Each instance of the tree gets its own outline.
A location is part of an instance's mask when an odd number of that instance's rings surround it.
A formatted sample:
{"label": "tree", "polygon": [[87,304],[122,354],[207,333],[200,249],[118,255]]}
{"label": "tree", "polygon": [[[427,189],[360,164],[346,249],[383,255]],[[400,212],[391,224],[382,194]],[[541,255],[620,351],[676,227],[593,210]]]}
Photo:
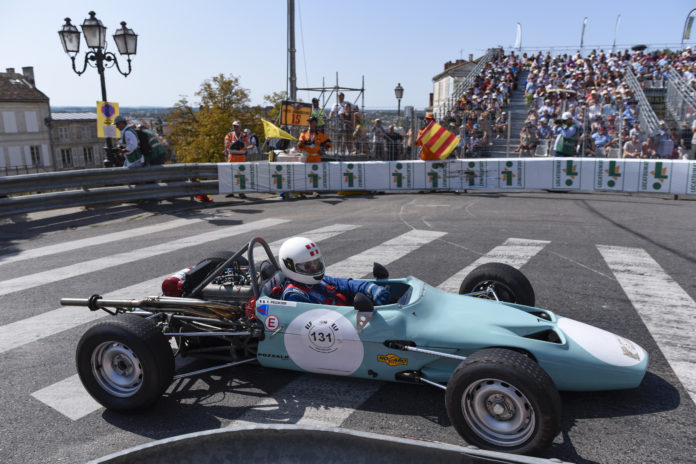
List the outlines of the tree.
{"label": "tree", "polygon": [[225,160],[223,156],[225,135],[230,132],[232,121],[239,120],[244,128],[250,128],[258,137],[262,132],[262,124],[258,118],[263,113],[261,107],[251,107],[248,90],[240,87],[238,77],[220,74],[212,78],[205,80],[195,95],[200,98],[197,110],[184,96],[177,102],[168,117],[168,121],[171,132],[169,138],[170,146],[175,149],[178,162],[185,163],[212,162],[220,162]]}

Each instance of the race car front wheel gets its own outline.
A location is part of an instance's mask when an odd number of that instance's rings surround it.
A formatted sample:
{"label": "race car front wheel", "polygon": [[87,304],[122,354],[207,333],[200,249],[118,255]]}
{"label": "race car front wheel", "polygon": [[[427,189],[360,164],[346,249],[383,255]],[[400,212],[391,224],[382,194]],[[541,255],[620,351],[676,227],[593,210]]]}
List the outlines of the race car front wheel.
{"label": "race car front wheel", "polygon": [[91,327],[83,336],[78,344],[76,355],[76,363],[79,376],[86,389],[93,398],[108,409],[120,411],[149,408],[159,398],[172,381],[174,370],[174,359],[171,347],[162,333],[153,322],[134,315],[118,315]]}
{"label": "race car front wheel", "polygon": [[[477,267],[466,276],[461,285],[459,290],[459,294],[465,294],[484,291],[491,289],[495,292],[496,296],[502,301],[530,306],[534,306],[535,302],[535,295],[531,284],[524,274],[517,269],[509,265],[502,263],[488,263]],[[490,293],[478,295],[483,298],[495,299]]]}
{"label": "race car front wheel", "polygon": [[485,449],[524,454],[537,452],[547,447],[560,430],[561,412],[560,395],[548,374],[534,361],[521,353],[505,349],[484,349],[473,354],[459,364],[447,384],[446,403],[448,415],[456,430],[468,443]]}

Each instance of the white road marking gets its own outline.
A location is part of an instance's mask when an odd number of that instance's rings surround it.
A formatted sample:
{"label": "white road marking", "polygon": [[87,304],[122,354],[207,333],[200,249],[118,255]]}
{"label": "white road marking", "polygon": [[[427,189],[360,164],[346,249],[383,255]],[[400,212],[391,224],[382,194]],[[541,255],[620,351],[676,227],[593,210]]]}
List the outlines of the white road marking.
{"label": "white road marking", "polygon": [[449,278],[438,286],[439,289],[453,293],[458,293],[462,281],[472,270],[481,265],[492,262],[499,262],[507,264],[519,269],[543,249],[550,241],[528,239],[508,238],[503,244],[494,248],[484,255]]}
{"label": "white road marking", "polygon": [[[305,236],[317,242],[325,240],[357,228],[359,227],[358,225],[340,224],[334,224],[332,225],[298,234],[300,236]],[[278,240],[269,244],[274,256],[278,256],[279,249],[286,239],[285,237],[284,239]]]}
{"label": "white road marking", "polygon": [[177,219],[168,222],[126,230],[118,232],[110,233],[88,238],[65,242],[53,245],[30,249],[13,253],[0,255],[0,265],[56,254],[83,248],[95,246],[120,240],[130,240],[136,237],[159,232],[175,228],[192,225],[204,221],[203,219]]}
{"label": "white road marking", "polygon": [[374,262],[386,265],[414,251],[424,245],[446,234],[443,232],[414,229],[372,248],[330,266],[326,268],[326,275],[334,275],[347,278],[360,278],[372,272]]}
{"label": "white road marking", "polygon": [[694,316],[696,310],[696,303],[662,268],[644,249],[637,248],[597,245],[599,251],[648,329],[656,343],[694,402],[696,402],[696,320]]}
{"label": "white road marking", "polygon": [[[289,384],[283,389],[290,398],[295,398],[290,406],[295,409],[297,398],[313,398],[302,410],[289,411],[293,417],[293,423],[308,425],[338,425],[378,389],[380,384],[372,382],[359,382],[352,380],[343,381],[330,379],[319,381],[315,378],[303,378]],[[350,276],[359,277],[371,272],[374,259],[386,265],[445,234],[441,232],[413,230],[381,245],[330,266],[327,270],[343,271],[349,269]],[[57,397],[52,385],[39,391],[43,393],[39,399],[71,419],[76,420],[100,408],[100,404],[92,403],[92,409],[85,406],[86,399],[91,398],[84,389],[73,391],[70,398]],[[306,233],[315,240],[330,238],[351,229],[351,226],[338,224]],[[278,402],[269,398],[259,403],[259,407],[277,408]],[[153,285],[158,285],[162,278],[146,283],[151,289]],[[285,240],[281,240],[271,243],[276,248]],[[123,296],[124,291],[112,292]],[[336,404],[327,409],[326,404]],[[252,420],[253,412],[246,420]],[[338,390],[346,390],[338,395]],[[0,333],[4,332],[4,328],[0,328]],[[17,345],[9,345],[10,349]],[[67,379],[57,383],[67,382]],[[29,339],[25,334],[24,339]]]}
{"label": "white road marking", "polygon": [[226,427],[235,427],[256,424],[290,424],[308,426],[317,426],[338,427],[358,408],[381,387],[381,382],[371,381],[361,381],[349,378],[342,378],[303,376],[289,383],[272,396],[264,398],[248,410],[238,419],[229,423]]}
{"label": "white road marking", "polygon": [[5,295],[14,292],[27,290],[35,287],[106,269],[112,267],[176,251],[182,248],[200,245],[207,242],[220,240],[233,236],[247,233],[258,229],[276,226],[290,221],[285,219],[271,218],[253,222],[227,227],[204,233],[145,248],[137,249],[109,256],[103,257],[37,273],[3,281],[0,287],[0,295]]}
{"label": "white road marking", "polygon": [[[16,348],[23,345],[107,316],[103,311],[92,312],[84,308],[62,307],[52,311],[0,327],[0,353]],[[75,375],[44,388],[31,395],[73,420],[79,419],[103,407],[91,398],[80,382],[79,377]],[[103,295],[106,298],[137,298],[158,293],[161,281],[172,273]],[[305,232],[299,235],[311,236],[317,243],[359,227],[358,225],[334,224],[329,226]],[[275,255],[280,245],[287,239],[282,239],[269,244]]]}
{"label": "white road marking", "polygon": [[[53,310],[8,324],[0,327],[0,354],[24,345],[98,319],[109,315],[103,311],[91,311],[84,307],[60,307]],[[111,298],[128,299],[161,294],[160,287],[163,280],[172,273],[114,291],[101,295],[105,298]]]}
{"label": "white road marking", "polygon": [[76,420],[103,407],[93,399],[87,392],[81,382],[78,375],[74,375],[31,394],[36,399],[50,406],[59,412],[72,420]]}
{"label": "white road marking", "polygon": [[[21,346],[98,319],[108,315],[102,311],[92,312],[83,307],[59,307],[59,308],[0,327],[0,354]],[[102,295],[105,298],[131,299],[160,294],[160,283],[173,273],[169,273],[162,276]],[[306,232],[302,235],[311,235],[314,240],[319,242],[336,236],[359,227],[356,225],[334,224],[329,226]],[[269,244],[275,254],[285,238]],[[191,265],[196,263],[187,263]]]}

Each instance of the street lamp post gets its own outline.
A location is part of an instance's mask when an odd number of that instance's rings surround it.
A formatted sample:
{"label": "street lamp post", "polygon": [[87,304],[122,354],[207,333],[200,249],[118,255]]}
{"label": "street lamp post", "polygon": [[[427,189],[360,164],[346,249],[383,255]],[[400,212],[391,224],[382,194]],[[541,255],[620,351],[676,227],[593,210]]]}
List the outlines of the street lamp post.
{"label": "street lamp post", "polygon": [[397,112],[397,125],[400,125],[400,102],[403,96],[404,88],[400,85],[402,84],[398,83],[394,90],[398,103]]}
{"label": "street lamp post", "polygon": [[[90,50],[85,53],[83,66],[80,71],[76,65],[76,57],[79,52],[80,44],[80,31],[70,22],[70,18],[65,18],[65,23],[58,32],[65,52],[70,56],[73,71],[81,76],[86,70],[88,64],[92,67],[96,67],[100,77],[102,101],[107,101],[106,89],[104,72],[106,68],[110,68],[115,65],[118,71],[124,76],[128,76],[131,72],[131,55],[135,55],[137,50],[137,35],[130,29],[126,27],[126,22],[121,22],[121,28],[116,30],[113,38],[120,54],[127,57],[128,68],[125,72],[121,69],[115,54],[107,51],[106,34],[106,28],[96,16],[94,11],[89,11],[90,17],[84,20],[81,26],[85,41]],[[106,137],[106,158],[103,165],[110,167],[118,164],[114,155],[112,139]]]}

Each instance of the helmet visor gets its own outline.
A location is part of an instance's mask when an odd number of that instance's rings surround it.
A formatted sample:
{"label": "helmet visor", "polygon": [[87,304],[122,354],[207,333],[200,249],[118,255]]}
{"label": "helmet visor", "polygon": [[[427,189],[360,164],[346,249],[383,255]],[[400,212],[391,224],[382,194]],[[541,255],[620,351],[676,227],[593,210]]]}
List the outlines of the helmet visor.
{"label": "helmet visor", "polygon": [[324,268],[323,262],[321,258],[316,258],[316,259],[301,263],[296,263],[296,271],[301,274],[312,275],[323,272]]}

